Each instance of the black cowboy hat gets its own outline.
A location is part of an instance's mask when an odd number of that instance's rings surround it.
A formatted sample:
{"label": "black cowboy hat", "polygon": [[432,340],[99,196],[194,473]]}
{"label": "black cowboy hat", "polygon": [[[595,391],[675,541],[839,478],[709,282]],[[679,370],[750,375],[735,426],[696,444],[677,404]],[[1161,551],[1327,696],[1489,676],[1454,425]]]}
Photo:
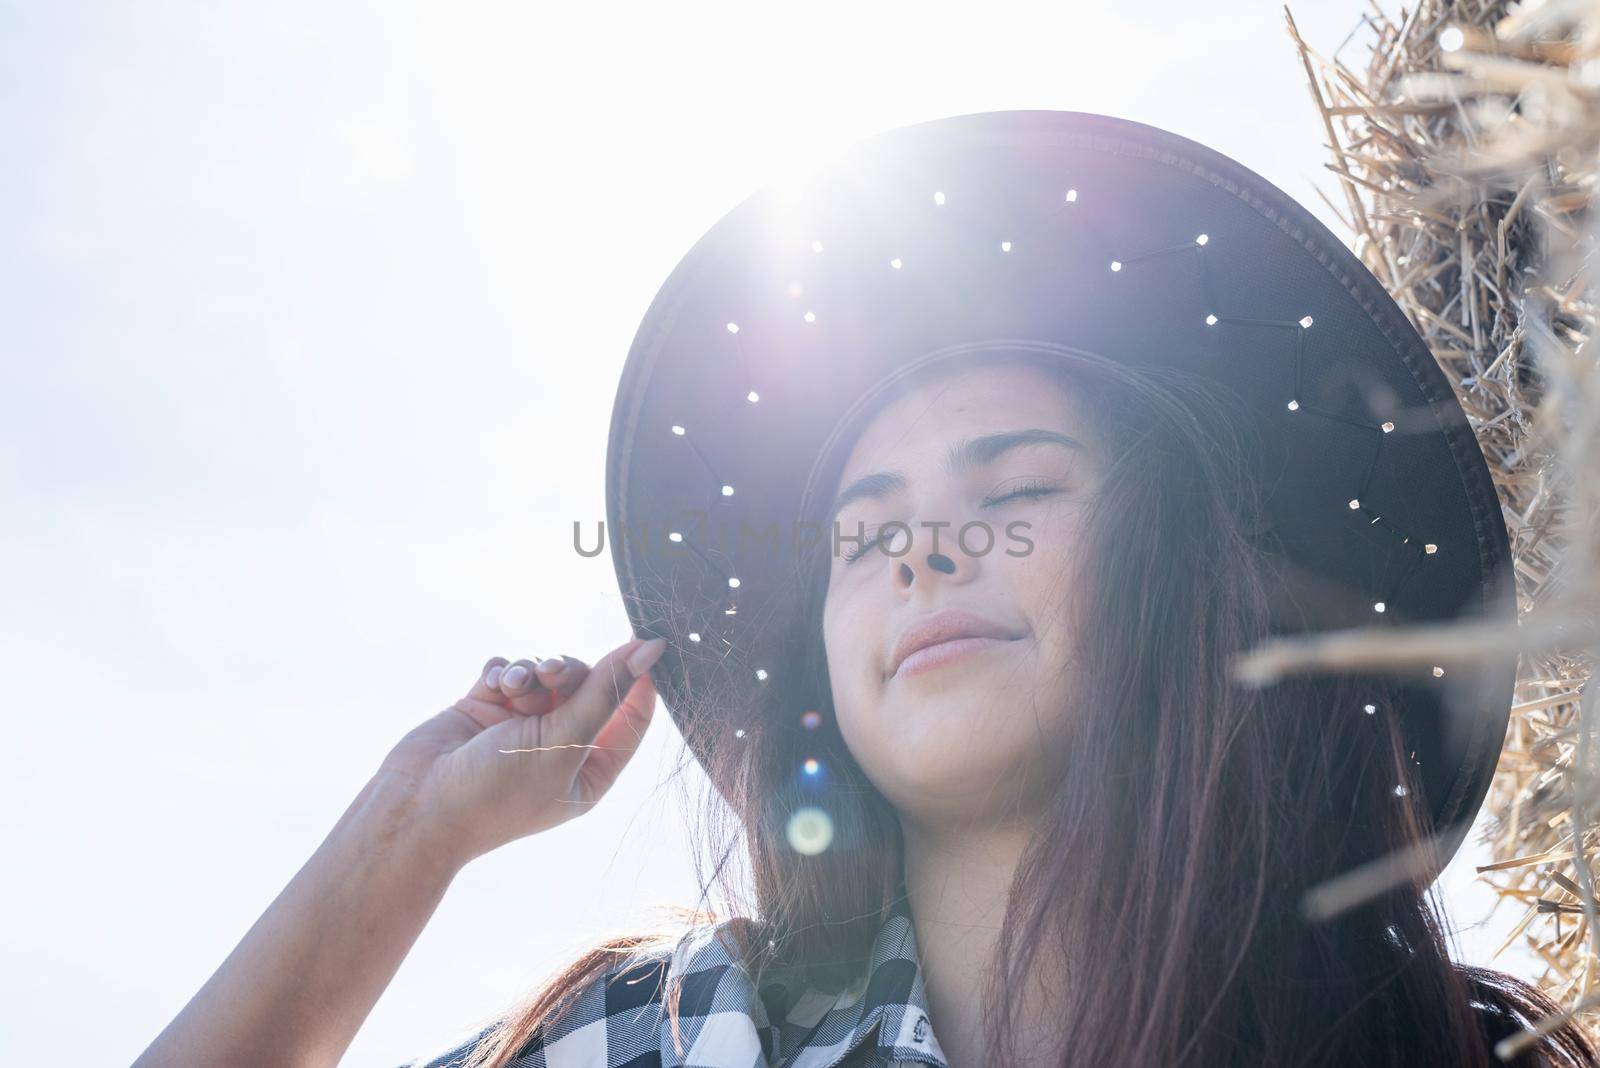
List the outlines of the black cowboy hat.
{"label": "black cowboy hat", "polygon": [[[1133,365],[1184,368],[1224,382],[1258,412],[1268,516],[1289,563],[1274,631],[1286,633],[1474,617],[1512,622],[1517,614],[1507,535],[1487,465],[1451,386],[1412,325],[1365,266],[1300,204],[1244,166],[1198,143],[1148,125],[1096,114],[1034,110],[967,114],[895,129],[859,142],[815,172],[798,198],[764,188],[730,211],[697,242],[658,291],[637,332],[616,395],[607,462],[607,525],[625,606],[638,633],[668,639],[654,676],[667,709],[684,726],[696,695],[786,684],[768,621],[790,613],[795,554],[821,522],[848,443],[883,384],[933,360],[1084,350]],[[1457,849],[1488,788],[1507,725],[1517,660],[1513,653],[1393,671],[1398,701],[1377,711],[1399,716],[1439,837],[1439,865]]]}

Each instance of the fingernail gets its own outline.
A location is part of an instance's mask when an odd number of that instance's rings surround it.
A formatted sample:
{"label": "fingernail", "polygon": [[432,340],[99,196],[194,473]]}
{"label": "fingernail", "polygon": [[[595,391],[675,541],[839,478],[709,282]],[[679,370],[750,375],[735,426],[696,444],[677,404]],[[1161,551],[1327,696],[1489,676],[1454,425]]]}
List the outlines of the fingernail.
{"label": "fingernail", "polygon": [[664,651],[666,644],[664,639],[655,638],[646,642],[635,650],[625,662],[629,672],[636,676],[644,674],[660,657]]}
{"label": "fingernail", "polygon": [[518,664],[509,667],[505,670],[502,680],[504,685],[514,688],[520,688],[526,680],[529,673],[525,666]]}
{"label": "fingernail", "polygon": [[498,687],[501,675],[504,669],[504,665],[495,665],[489,669],[484,678],[486,685],[491,688]]}
{"label": "fingernail", "polygon": [[553,657],[539,661],[536,666],[537,670],[541,673],[548,674],[556,673],[566,667],[566,661],[559,657]]}

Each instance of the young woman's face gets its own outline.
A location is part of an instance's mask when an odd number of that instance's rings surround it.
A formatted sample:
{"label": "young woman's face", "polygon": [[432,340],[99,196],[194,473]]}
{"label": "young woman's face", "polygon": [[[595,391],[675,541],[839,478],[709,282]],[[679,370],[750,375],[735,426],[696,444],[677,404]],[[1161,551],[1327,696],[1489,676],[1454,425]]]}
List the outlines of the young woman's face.
{"label": "young woman's face", "polygon": [[[1098,451],[1070,393],[1045,371],[1023,364],[998,363],[944,374],[891,401],[864,430],[847,460],[837,488],[845,502],[836,515],[841,545],[832,558],[824,614],[824,635],[837,721],[851,752],[878,788],[906,818],[1027,818],[1063,765],[1066,734],[1073,714],[1069,640],[1076,595],[1071,578],[1083,509],[1100,482]],[[932,646],[896,665],[897,644],[909,628],[946,613],[965,613],[991,635]]]}

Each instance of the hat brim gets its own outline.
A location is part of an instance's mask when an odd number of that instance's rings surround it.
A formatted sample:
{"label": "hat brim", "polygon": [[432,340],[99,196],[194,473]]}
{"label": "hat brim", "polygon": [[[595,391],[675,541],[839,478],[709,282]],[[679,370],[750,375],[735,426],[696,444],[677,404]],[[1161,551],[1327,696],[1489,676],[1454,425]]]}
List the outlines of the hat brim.
{"label": "hat brim", "polygon": [[[1292,629],[1325,630],[1471,617],[1511,622],[1517,616],[1508,540],[1488,466],[1448,381],[1412,325],[1361,261],[1295,200],[1237,162],[1177,134],[1116,117],[1068,111],[1005,111],[955,116],[890,131],[860,142],[816,173],[798,200],[764,188],[727,213],[692,247],[655,296],[637,332],[618,387],[608,448],[607,517],[613,560],[627,611],[638,633],[666,637],[669,647],[653,673],[663,701],[682,726],[695,694],[785,683],[777,651],[760,647],[765,624],[782,615],[794,570],[791,538],[831,474],[822,464],[854,404],[911,361],[960,346],[1057,344],[1140,365],[1181,367],[1223,381],[1259,411],[1271,520],[1289,556],[1305,618]],[[1510,653],[1403,672],[1399,714],[1440,840],[1440,863],[1457,849],[1488,788],[1506,730],[1517,659]]]}

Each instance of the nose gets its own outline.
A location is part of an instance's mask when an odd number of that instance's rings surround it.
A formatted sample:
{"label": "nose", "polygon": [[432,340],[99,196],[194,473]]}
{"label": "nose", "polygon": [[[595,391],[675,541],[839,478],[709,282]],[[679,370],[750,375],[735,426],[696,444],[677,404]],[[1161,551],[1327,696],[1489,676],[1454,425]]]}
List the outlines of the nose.
{"label": "nose", "polygon": [[948,528],[936,530],[924,527],[914,529],[909,550],[894,565],[892,572],[896,589],[906,593],[919,586],[935,586],[945,583],[965,583],[976,575],[979,562],[977,556],[966,551],[959,542],[954,531]]}

